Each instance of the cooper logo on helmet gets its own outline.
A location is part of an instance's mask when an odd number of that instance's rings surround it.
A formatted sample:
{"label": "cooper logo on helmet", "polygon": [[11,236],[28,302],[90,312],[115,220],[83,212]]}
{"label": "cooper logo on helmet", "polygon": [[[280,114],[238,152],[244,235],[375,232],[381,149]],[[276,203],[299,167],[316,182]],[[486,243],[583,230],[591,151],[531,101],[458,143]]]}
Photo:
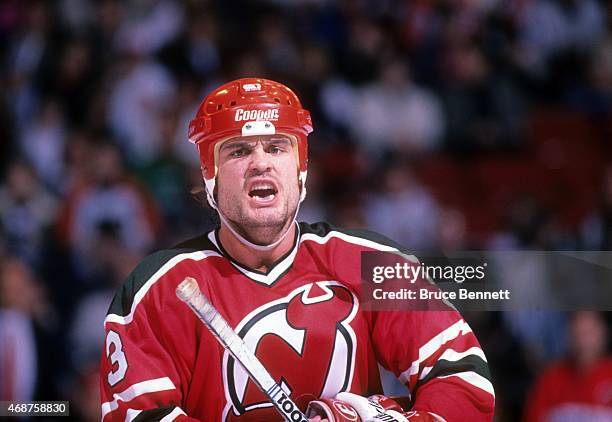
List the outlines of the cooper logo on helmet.
{"label": "cooper logo on helmet", "polygon": [[279,119],[279,109],[257,110],[251,110],[237,109],[235,115],[235,121],[275,121]]}

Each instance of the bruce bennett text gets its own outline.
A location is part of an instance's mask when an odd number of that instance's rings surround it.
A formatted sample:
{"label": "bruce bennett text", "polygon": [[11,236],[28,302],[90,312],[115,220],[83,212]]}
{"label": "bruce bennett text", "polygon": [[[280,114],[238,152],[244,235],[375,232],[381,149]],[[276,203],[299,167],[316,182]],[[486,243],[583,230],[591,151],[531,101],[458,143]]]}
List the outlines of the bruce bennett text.
{"label": "bruce bennett text", "polygon": [[377,288],[372,291],[373,297],[376,300],[457,300],[510,300],[510,291],[501,289],[496,291],[470,291],[462,287],[459,291],[431,291],[425,288],[414,290],[405,288],[387,291],[381,288]]}

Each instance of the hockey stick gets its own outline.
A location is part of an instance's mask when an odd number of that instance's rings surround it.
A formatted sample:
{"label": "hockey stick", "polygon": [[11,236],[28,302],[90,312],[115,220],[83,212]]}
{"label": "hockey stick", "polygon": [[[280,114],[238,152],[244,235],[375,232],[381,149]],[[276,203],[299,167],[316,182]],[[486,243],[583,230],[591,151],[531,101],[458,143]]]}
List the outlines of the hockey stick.
{"label": "hockey stick", "polygon": [[286,421],[295,422],[307,422],[307,418],[274,380],[260,361],[239,336],[234,331],[201,291],[195,279],[187,276],[179,285],[176,290],[177,297],[188,305],[222,345],[244,368],[249,376],[266,396]]}

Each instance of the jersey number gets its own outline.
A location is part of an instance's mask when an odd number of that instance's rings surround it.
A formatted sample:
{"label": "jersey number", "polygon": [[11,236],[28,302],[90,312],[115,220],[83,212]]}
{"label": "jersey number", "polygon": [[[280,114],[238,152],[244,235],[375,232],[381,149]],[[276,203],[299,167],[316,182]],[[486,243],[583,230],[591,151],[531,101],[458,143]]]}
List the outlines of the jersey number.
{"label": "jersey number", "polygon": [[[108,359],[109,357],[111,364],[111,371],[108,375],[108,384],[112,387],[124,378],[128,367],[128,363],[125,354],[122,349],[122,344],[121,339],[118,333],[112,330],[108,332],[106,339],[106,354]],[[111,354],[111,345],[113,345],[114,349]],[[113,372],[112,368],[116,365],[116,368]]]}

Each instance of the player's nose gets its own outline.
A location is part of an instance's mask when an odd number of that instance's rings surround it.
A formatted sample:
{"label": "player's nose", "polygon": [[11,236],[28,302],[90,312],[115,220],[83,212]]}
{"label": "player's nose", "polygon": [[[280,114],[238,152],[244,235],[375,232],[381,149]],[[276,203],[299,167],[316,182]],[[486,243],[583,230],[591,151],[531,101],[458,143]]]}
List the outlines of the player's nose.
{"label": "player's nose", "polygon": [[272,166],[272,163],[270,159],[270,155],[266,153],[261,143],[258,143],[251,153],[250,156],[250,163],[249,170],[259,173],[265,172],[270,170]]}

